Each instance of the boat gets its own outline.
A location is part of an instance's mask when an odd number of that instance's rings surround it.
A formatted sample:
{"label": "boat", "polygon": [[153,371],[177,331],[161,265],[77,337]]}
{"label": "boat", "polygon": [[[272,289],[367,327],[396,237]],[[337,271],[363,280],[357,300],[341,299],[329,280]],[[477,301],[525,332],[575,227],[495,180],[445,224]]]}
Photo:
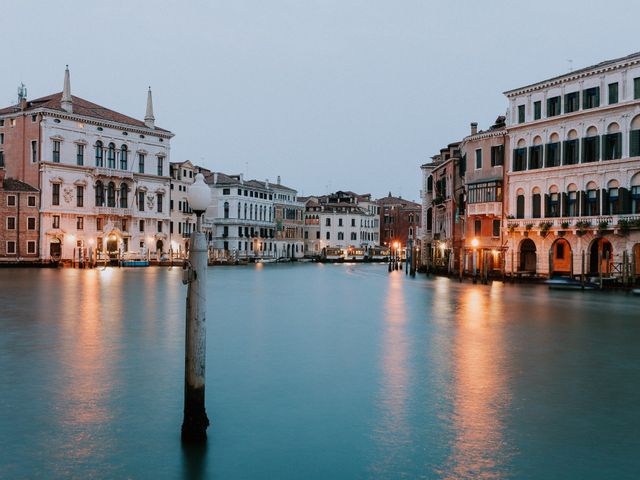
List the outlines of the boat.
{"label": "boat", "polygon": [[121,264],[124,267],[148,267],[149,265],[149,261],[147,260],[123,260]]}
{"label": "boat", "polygon": [[571,278],[559,277],[549,279],[544,282],[550,289],[567,290],[593,290],[599,288],[598,284],[591,282],[587,281],[583,284],[578,280]]}
{"label": "boat", "polygon": [[331,247],[327,247],[323,249],[321,258],[320,259],[321,262],[331,263],[344,262],[344,254],[341,248]]}
{"label": "boat", "polygon": [[255,263],[275,263],[278,261],[274,258],[258,258]]}
{"label": "boat", "polygon": [[632,289],[632,294],[637,295],[639,295],[640,297],[640,288],[635,288],[637,289]]}
{"label": "boat", "polygon": [[347,255],[345,257],[345,261],[354,262],[364,262],[366,258],[365,254],[365,250],[363,248],[353,247],[349,247],[347,251]]}
{"label": "boat", "polygon": [[389,256],[390,252],[388,248],[384,247],[373,247],[369,249],[369,251],[366,260],[370,262],[386,262],[389,260]]}

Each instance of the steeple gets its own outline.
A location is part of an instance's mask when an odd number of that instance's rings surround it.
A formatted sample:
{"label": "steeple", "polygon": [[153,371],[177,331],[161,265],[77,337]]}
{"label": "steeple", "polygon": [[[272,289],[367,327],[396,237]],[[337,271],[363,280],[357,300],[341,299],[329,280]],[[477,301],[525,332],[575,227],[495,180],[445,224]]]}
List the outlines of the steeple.
{"label": "steeple", "polygon": [[61,108],[67,112],[72,114],[73,108],[72,103],[72,99],[70,91],[70,75],[69,70],[67,65],[65,70],[64,83],[63,91],[61,101]]}
{"label": "steeple", "polygon": [[146,113],[144,119],[145,125],[149,128],[155,128],[155,118],[153,113],[152,94],[150,86],[148,92],[146,109]]}

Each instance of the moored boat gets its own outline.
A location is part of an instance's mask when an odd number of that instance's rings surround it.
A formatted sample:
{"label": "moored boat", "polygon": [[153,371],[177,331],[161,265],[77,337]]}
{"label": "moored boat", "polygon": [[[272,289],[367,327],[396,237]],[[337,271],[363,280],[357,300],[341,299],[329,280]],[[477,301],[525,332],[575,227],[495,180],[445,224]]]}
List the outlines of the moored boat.
{"label": "moored boat", "polygon": [[592,290],[598,288],[598,284],[586,281],[584,284],[578,280],[571,278],[561,277],[557,277],[546,280],[544,283],[549,286],[550,289],[567,290]]}

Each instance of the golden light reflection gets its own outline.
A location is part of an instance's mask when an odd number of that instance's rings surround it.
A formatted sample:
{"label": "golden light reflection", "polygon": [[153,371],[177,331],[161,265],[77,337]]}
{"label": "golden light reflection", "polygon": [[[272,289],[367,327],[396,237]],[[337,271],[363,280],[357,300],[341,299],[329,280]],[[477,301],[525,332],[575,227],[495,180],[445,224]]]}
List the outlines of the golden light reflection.
{"label": "golden light reflection", "polygon": [[389,275],[389,285],[385,305],[385,318],[386,328],[384,328],[382,366],[383,378],[379,396],[382,412],[382,420],[377,430],[380,444],[384,446],[383,453],[378,459],[375,471],[388,471],[397,456],[410,440],[410,428],[407,417],[407,404],[409,397],[409,370],[408,361],[409,339],[406,329],[407,315],[404,294],[402,285],[403,275]]}
{"label": "golden light reflection", "polygon": [[509,477],[505,470],[509,457],[504,434],[506,413],[510,403],[510,396],[505,369],[506,358],[502,328],[498,323],[501,301],[498,301],[502,285],[495,281],[490,291],[483,287],[469,288],[461,291],[461,304],[458,312],[452,354],[453,370],[452,403],[453,408],[452,419],[454,438],[447,464],[441,476],[447,479],[492,479]]}

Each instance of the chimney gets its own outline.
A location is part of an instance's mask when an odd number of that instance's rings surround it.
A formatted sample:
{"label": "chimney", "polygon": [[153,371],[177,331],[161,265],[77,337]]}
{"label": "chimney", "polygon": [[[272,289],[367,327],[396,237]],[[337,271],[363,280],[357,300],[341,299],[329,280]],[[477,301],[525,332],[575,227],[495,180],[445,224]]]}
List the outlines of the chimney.
{"label": "chimney", "polygon": [[279,174],[277,177],[277,185],[280,185],[281,183],[281,178]]}
{"label": "chimney", "polygon": [[470,124],[471,128],[471,135],[476,135],[478,131],[477,126],[478,128],[478,126],[477,122],[473,122]]}
{"label": "chimney", "polygon": [[265,181],[265,187],[268,191],[269,187],[269,181],[267,178]]}
{"label": "chimney", "polygon": [[68,113],[72,113],[73,111],[72,99],[70,91],[70,75],[69,70],[67,65],[65,70],[63,91],[61,101],[61,108]]}
{"label": "chimney", "polygon": [[244,180],[243,175],[241,172],[239,176],[240,184],[244,184]]}
{"label": "chimney", "polygon": [[218,173],[216,172],[214,172],[213,177],[213,183],[216,184],[217,184],[218,178]]}

